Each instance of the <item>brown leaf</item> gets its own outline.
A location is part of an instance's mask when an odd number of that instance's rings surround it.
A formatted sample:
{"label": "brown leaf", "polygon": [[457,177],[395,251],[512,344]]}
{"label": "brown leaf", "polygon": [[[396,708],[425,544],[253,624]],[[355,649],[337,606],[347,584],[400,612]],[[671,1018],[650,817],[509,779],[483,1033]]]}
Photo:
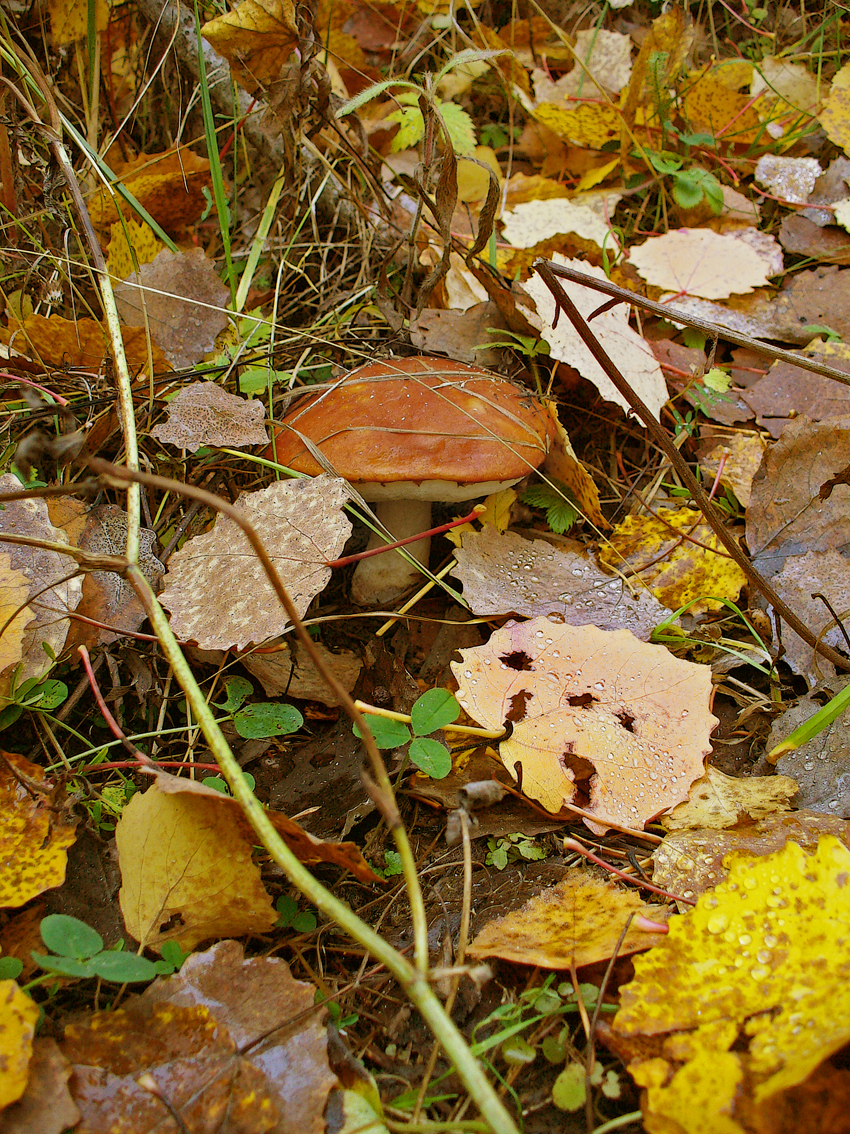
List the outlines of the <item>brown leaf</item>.
{"label": "brown leaf", "polygon": [[[110,356],[109,341],[104,326],[90,319],[67,320],[57,315],[50,316],[30,315],[23,322],[10,318],[6,328],[0,328],[0,342],[13,345],[14,349],[50,368],[76,367],[97,371]],[[157,372],[171,369],[164,354],[156,344],[152,344],[150,356],[148,350],[148,336],[144,327],[121,327],[121,335],[128,364],[132,373],[148,370],[150,357]]]}
{"label": "brown leaf", "polygon": [[778,237],[783,247],[787,252],[825,263],[844,265],[850,264],[850,235],[842,228],[836,225],[820,226],[800,213],[785,216],[781,223]]}
{"label": "brown leaf", "polygon": [[[826,551],[812,551],[800,556],[788,556],[781,571],[771,580],[779,595],[797,614],[813,634],[832,648],[846,652],[846,642],[840,627],[833,624],[833,619],[824,603],[813,595],[813,590],[824,594],[839,614],[846,614],[850,605],[850,561],[833,549]],[[782,645],[786,648],[782,658],[813,687],[824,677],[833,677],[834,665],[819,656],[815,657],[813,648],[802,640],[792,629],[782,625]]]}
{"label": "brown leaf", "polygon": [[[204,191],[213,188],[209,161],[186,147],[180,146],[158,154],[140,154],[128,163],[117,162],[114,168],[124,186],[169,234],[177,234],[196,221],[205,211],[207,199]],[[92,222],[99,231],[107,233],[119,218],[119,210],[126,219],[134,216],[133,207],[123,197],[111,190],[102,190],[87,202]]]}
{"label": "brown leaf", "polygon": [[4,1134],[57,1134],[74,1127],[80,1122],[82,1114],[72,1099],[68,1084],[72,1069],[69,1061],[61,1052],[55,1039],[48,1037],[37,1037],[33,1043],[32,1057],[29,1065],[27,1087],[19,1100],[4,1109],[0,1118],[0,1131]]}
{"label": "brown leaf", "polygon": [[569,969],[573,964],[577,968],[609,959],[616,949],[619,957],[654,947],[660,935],[630,926],[624,938],[620,939],[630,917],[640,914],[654,921],[666,921],[666,906],[644,904],[634,890],[626,890],[596,878],[584,870],[566,878],[556,886],[544,890],[518,910],[488,923],[466,950],[469,955],[477,957],[494,956],[517,963],[552,969]]}
{"label": "brown leaf", "polygon": [[643,587],[633,595],[618,577],[602,572],[589,558],[570,551],[561,551],[544,540],[527,540],[512,532],[499,533],[492,524],[486,524],[481,532],[470,531],[464,534],[462,547],[455,552],[458,565],[451,573],[463,583],[464,597],[476,615],[484,616],[516,614],[532,617],[555,612],[571,625],[592,624],[603,630],[628,629],[639,639],[648,640],[652,629],[670,613]]}
{"label": "brown leaf", "polygon": [[[285,696],[319,702],[330,707],[340,706],[341,701],[316,668],[309,655],[300,642],[296,641],[292,650],[285,644],[273,653],[247,653],[240,656],[240,663],[259,681],[267,697]],[[353,690],[363,666],[359,658],[351,651],[332,652],[320,643],[315,643],[325,665],[349,693]]]}
{"label": "brown leaf", "polygon": [[212,349],[217,335],[229,324],[225,308],[230,294],[219,278],[214,263],[205,256],[203,249],[195,248],[188,252],[174,253],[167,249],[160,252],[152,262],[141,265],[138,273],[134,272],[123,282],[115,286],[115,297],[122,323],[137,326],[144,325],[146,313],[152,337],[175,369],[188,369]]}
{"label": "brown leaf", "polygon": [[[800,790],[795,798],[796,806],[815,812],[837,816],[843,819],[850,818],[850,732],[845,715],[841,714],[811,740],[781,757],[776,763],[777,773],[794,778]],[[766,743],[768,751],[780,743],[823,708],[821,701],[807,695],[775,720]],[[831,683],[831,691],[836,694],[847,687],[850,679],[841,678]]]}
{"label": "brown leaf", "polygon": [[[850,411],[850,387],[783,361],[776,361],[770,368],[765,376],[743,394],[744,399],[752,408],[759,423],[775,437],[779,435],[791,419],[804,415],[814,421],[845,415]],[[804,357],[817,360],[850,375],[850,346],[844,343],[825,342],[816,338],[805,351],[801,352]]]}
{"label": "brown leaf", "polygon": [[151,435],[161,441],[195,452],[202,446],[243,448],[261,444],[268,444],[269,438],[264,425],[265,408],[261,400],[249,400],[229,393],[213,382],[196,382],[182,389],[168,405],[168,420],[151,429]]}
{"label": "brown leaf", "polygon": [[[850,337],[850,272],[837,266],[824,266],[792,274],[787,280],[784,294],[792,305],[801,326],[825,326],[846,339]],[[810,336],[817,333],[810,331]]]}
{"label": "brown leaf", "polygon": [[628,631],[605,632],[590,626],[570,627],[541,616],[523,624],[510,623],[494,633],[486,645],[461,651],[462,661],[451,666],[459,685],[458,701],[468,714],[491,730],[513,722],[512,736],[500,744],[500,759],[516,777],[518,764],[522,765],[522,790],[554,814],[567,803],[578,804],[598,817],[592,829],[605,830],[607,821],[637,827],[685,799],[692,782],[703,774],[703,759],[710,750],[709,736],[717,721],[708,710],[711,669],[673,658],[664,647],[642,643]]}
{"label": "brown leaf", "polygon": [[834,418],[814,424],[805,416],[789,422],[778,440],[770,447],[753,482],[751,503],[747,513],[746,538],[756,569],[769,576],[779,573],[788,555],[802,555],[811,550],[823,551],[833,548],[839,551],[850,548],[850,486],[838,483],[827,500],[820,500],[817,495],[822,485],[846,467],[850,438],[850,417]]}
{"label": "brown leaf", "polygon": [[[191,539],[170,560],[161,602],[172,614],[171,627],[180,638],[194,640],[204,649],[241,649],[281,635],[289,620],[260,563],[236,522],[220,515],[212,531]],[[261,491],[242,495],[237,504],[257,531],[278,570],[299,613],[303,615],[313,598],[324,588],[332,573],[325,563],[338,557],[352,528],[341,509],[348,495],[343,479],[323,477],[278,482]]]}
{"label": "brown leaf", "polygon": [[291,0],[241,0],[233,10],[204,24],[201,33],[231,64],[234,79],[250,93],[256,96],[280,79],[281,69],[298,42],[294,5]]}
{"label": "brown leaf", "polygon": [[[113,626],[118,631],[133,633],[138,630],[146,616],[144,609],[131,585],[114,571],[90,571],[83,580],[82,595],[76,613]],[[84,531],[79,539],[79,548],[95,555],[125,555],[128,514],[116,505],[100,505],[89,511]],[[157,590],[165,568],[153,551],[157,537],[151,529],[140,528],[138,566],[153,590]],[[67,650],[84,643],[89,649],[114,642],[121,634],[89,625],[77,619],[73,619],[66,643]]]}

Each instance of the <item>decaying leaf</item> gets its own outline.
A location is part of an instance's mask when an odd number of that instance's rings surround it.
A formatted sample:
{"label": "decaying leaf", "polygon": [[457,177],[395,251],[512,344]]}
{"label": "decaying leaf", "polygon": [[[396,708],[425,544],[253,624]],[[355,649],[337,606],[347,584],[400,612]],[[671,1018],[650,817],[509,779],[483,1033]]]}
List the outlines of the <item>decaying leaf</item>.
{"label": "decaying leaf", "polygon": [[760,819],[770,814],[789,810],[791,800],[797,792],[797,783],[785,775],[743,778],[729,777],[709,764],[704,776],[692,784],[688,799],[663,815],[659,821],[668,831],[697,828],[724,829],[749,819]]}
{"label": "decaying leaf", "polygon": [[241,448],[269,443],[269,438],[264,424],[265,410],[262,401],[242,398],[228,392],[215,382],[196,382],[180,391],[167,407],[168,415],[167,421],[154,427],[150,434],[161,441],[195,452],[202,446]]}
{"label": "decaying leaf", "polygon": [[186,369],[198,362],[212,349],[217,335],[229,324],[225,306],[231,296],[217,274],[213,261],[208,259],[200,247],[176,254],[165,248],[149,263],[143,264],[125,280],[115,286],[115,298],[122,321],[133,326],[144,326],[146,314],[152,337],[175,369]]}
{"label": "decaying leaf", "polygon": [[83,1115],[72,1100],[68,1085],[72,1070],[69,1060],[62,1054],[54,1038],[41,1036],[32,1041],[32,1056],[29,1064],[26,1088],[18,1100],[5,1108],[0,1119],[0,1128],[4,1134],[60,1134],[77,1126]]}
{"label": "decaying leaf", "polygon": [[[846,819],[850,816],[850,730],[844,713],[808,742],[780,757],[776,763],[777,771],[794,779],[800,788],[794,802],[799,807]],[[780,743],[822,708],[822,699],[817,700],[808,694],[775,720],[766,742],[768,751]],[[830,683],[832,692],[837,693],[846,688],[850,679],[840,678]]]}
{"label": "decaying leaf", "polygon": [[[63,812],[52,809],[44,798],[53,786],[45,780],[43,769],[17,754],[3,753],[0,759],[0,812],[5,818],[0,833],[0,906],[18,908],[48,889],[61,885],[65,878],[67,850],[75,840],[76,821]],[[42,787],[45,794],[37,794]]]}
{"label": "decaying leaf", "polygon": [[722,299],[735,294],[746,293],[766,284],[770,273],[768,263],[747,243],[732,235],[720,235],[708,229],[685,229],[650,238],[630,251],[629,260],[648,283],[666,290],[707,299]]}
{"label": "decaying leaf", "polygon": [[[648,1091],[646,1113],[669,1124],[682,1116],[686,1081],[705,1106],[701,1113],[705,1129],[743,1131],[743,1125],[734,1121],[738,1083],[757,1105],[803,1082],[821,1063],[850,1040],[850,962],[846,888],[850,852],[837,838],[825,834],[812,854],[791,843],[774,855],[754,859],[734,856],[727,880],[700,898],[693,912],[670,918],[669,933],[650,952],[635,959],[635,979],[621,990],[621,1006],[613,1023],[614,1032],[627,1036],[666,1035],[661,1060],[636,1059],[628,1069]],[[730,1091],[718,1086],[728,1076]]]}
{"label": "decaying leaf", "polygon": [[545,890],[519,910],[488,923],[467,949],[468,954],[479,957],[496,956],[509,961],[551,969],[575,968],[609,959],[617,948],[618,955],[627,955],[652,947],[660,936],[631,925],[621,943],[620,938],[630,916],[640,914],[655,922],[666,920],[666,907],[644,904],[634,890],[624,890],[582,871],[570,875],[556,886]]}
{"label": "decaying leaf", "polygon": [[[126,163],[117,160],[113,168],[124,186],[168,233],[173,234],[193,223],[202,215],[206,207],[205,190],[208,194],[213,188],[209,161],[184,145],[156,154],[140,154]],[[101,190],[86,202],[92,222],[99,230],[106,232],[119,220],[119,212],[126,218],[134,217],[134,207],[111,188]]]}
{"label": "decaying leaf", "polygon": [[[11,317],[6,327],[0,330],[0,341],[49,368],[74,367],[97,371],[109,356],[108,338],[104,326],[90,319],[82,318],[72,321],[57,315],[47,317],[32,314],[22,322]],[[147,370],[150,356],[157,371],[170,369],[170,365],[157,345],[153,343],[150,355],[148,349],[148,337],[144,327],[125,327],[121,328],[122,341],[130,370],[134,373]]]}
{"label": "decaying leaf", "polygon": [[[115,572],[90,571],[83,578],[82,595],[76,614],[113,626],[118,632],[103,629],[74,618],[66,642],[68,649],[84,643],[89,649],[114,642],[122,631],[132,633],[138,630],[146,616],[142,605],[131,585]],[[77,546],[93,555],[124,555],[126,551],[128,513],[115,505],[99,505],[89,511],[84,529]],[[141,528],[139,532],[138,566],[153,590],[157,590],[165,569],[154,553],[156,535],[151,529]]]}
{"label": "decaying leaf", "polygon": [[544,540],[527,540],[513,532],[499,533],[492,524],[485,524],[483,531],[464,534],[462,546],[456,552],[457,566],[451,573],[463,583],[465,599],[476,614],[482,616],[517,614],[528,617],[555,612],[571,625],[592,624],[603,630],[628,629],[638,638],[647,641],[653,630],[669,613],[644,587],[633,594],[618,577],[604,573],[586,556],[556,548]]}
{"label": "decaying leaf", "polygon": [[831,89],[826,104],[819,116],[820,124],[830,139],[847,152],[850,148],[850,64],[844,64],[833,78]]}
{"label": "decaying leaf", "polygon": [[815,848],[822,834],[833,834],[850,848],[850,823],[831,816],[806,810],[792,811],[775,811],[761,819],[745,820],[742,824],[721,830],[714,828],[696,828],[671,832],[654,853],[652,881],[662,888],[692,900],[728,877],[728,868],[733,854],[738,856],[763,857],[783,849],[790,840],[806,848]]}
{"label": "decaying leaf", "polygon": [[833,418],[818,424],[800,416],[788,424],[780,437],[768,450],[753,483],[751,503],[747,513],[746,538],[755,567],[768,576],[778,573],[789,555],[800,556],[809,551],[850,550],[850,485],[837,484],[827,499],[818,498],[821,487],[846,467],[850,438],[850,417]]}
{"label": "decaying leaf", "polygon": [[222,794],[206,788],[208,794],[186,791],[166,795],[156,783],[145,791],[136,793],[125,807],[115,833],[122,879],[119,901],[128,933],[145,946],[159,952],[164,941],[177,940],[184,950],[190,950],[205,940],[268,931],[277,919],[271,898],[262,884],[259,867],[252,859],[252,847]]}
{"label": "decaying leaf", "polygon": [[11,558],[6,552],[0,552],[0,672],[18,663],[22,657],[24,631],[26,627],[36,616],[26,604],[30,593],[30,580],[23,572],[12,567]]}
{"label": "decaying leaf", "polygon": [[720,484],[730,489],[744,508],[748,506],[751,498],[752,482],[764,456],[765,444],[758,433],[738,430],[716,435],[703,433],[705,447],[704,454],[700,456],[700,466],[710,477],[719,474]]}
{"label": "decaying leaf", "polygon": [[[668,396],[661,368],[645,340],[630,327],[628,311],[622,304],[595,317],[592,323],[593,330],[606,351],[653,414],[657,417]],[[620,406],[628,413],[630,408],[565,316],[561,314],[557,327],[553,327],[556,311],[555,302],[548,288],[539,276],[534,276],[523,285],[534,301],[537,314],[529,313],[529,318],[550,345],[552,357],[567,363],[595,385],[603,398]],[[561,284],[585,319],[600,308],[598,292],[562,279]],[[583,261],[571,261],[557,253],[552,259],[554,263],[572,267],[601,279],[606,278],[602,270]]]}
{"label": "decaying leaf", "polygon": [[754,175],[756,182],[767,187],[772,194],[790,203],[805,204],[822,172],[819,162],[814,158],[798,158],[781,155],[764,155],[758,161]]}
{"label": "decaying leaf", "polygon": [[686,798],[691,783],[703,774],[703,759],[710,749],[709,735],[717,721],[708,710],[711,681],[710,668],[673,658],[663,647],[644,644],[627,631],[604,632],[592,626],[573,627],[540,616],[523,624],[509,623],[492,635],[487,645],[461,650],[462,661],[451,666],[459,685],[458,700],[467,713],[486,727],[497,730],[510,721],[514,731],[498,750],[504,766],[517,778],[521,766],[522,790],[554,814],[571,802],[591,811],[598,819],[592,828],[605,831],[607,821],[636,828]]}
{"label": "decaying leaf", "polygon": [[[220,516],[211,532],[192,538],[170,560],[161,601],[172,614],[171,627],[180,638],[194,640],[204,649],[242,649],[280,635],[289,621],[260,563],[236,522]],[[237,503],[256,530],[278,570],[300,615],[328,582],[331,572],[325,563],[338,557],[352,528],[341,508],[348,496],[344,480],[323,476],[275,483],[265,490],[243,495]]]}
{"label": "decaying leaf", "polygon": [[[571,199],[553,199],[535,200],[517,205],[513,211],[502,214],[504,240],[516,248],[532,248],[560,234],[572,233],[601,247],[611,247],[612,251],[618,246],[611,230],[610,219],[606,219],[601,210],[583,202],[581,195]],[[618,194],[611,194],[612,199],[609,216],[613,216]]]}
{"label": "decaying leaf", "polygon": [[828,328],[846,340],[850,335],[850,273],[837,266],[825,265],[790,275],[781,294],[791,305],[800,327],[804,332],[808,327],[806,343],[819,332],[815,328]]}
{"label": "decaying leaf", "polygon": [[741,569],[722,548],[715,534],[696,508],[660,509],[656,515],[629,515],[617,527],[600,551],[600,561],[613,569],[633,571],[663,604],[675,610],[691,602],[688,613],[695,614],[715,609],[722,605],[719,600],[725,598],[736,599],[747,580]]}
{"label": "decaying leaf", "polygon": [[0,1109],[15,1102],[23,1095],[26,1086],[35,1028],[40,1012],[38,1005],[11,980],[1,980],[0,985]]}

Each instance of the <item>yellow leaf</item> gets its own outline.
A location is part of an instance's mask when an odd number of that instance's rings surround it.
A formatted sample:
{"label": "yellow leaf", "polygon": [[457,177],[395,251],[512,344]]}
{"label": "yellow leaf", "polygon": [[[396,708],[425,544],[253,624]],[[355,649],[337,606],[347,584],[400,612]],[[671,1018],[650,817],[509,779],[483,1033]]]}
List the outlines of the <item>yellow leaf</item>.
{"label": "yellow leaf", "polygon": [[204,24],[201,35],[230,62],[235,80],[253,95],[259,94],[280,78],[282,65],[287,61],[298,41],[293,0],[243,0],[233,10]]}
{"label": "yellow leaf", "polygon": [[0,832],[0,907],[20,907],[44,891],[61,885],[65,878],[68,848],[75,840],[75,821],[70,821],[60,812],[55,812],[20,781],[30,780],[44,785],[46,795],[52,785],[45,781],[43,770],[18,754],[4,753],[0,765],[0,813],[4,817]]}
{"label": "yellow leaf", "polygon": [[709,765],[706,775],[692,784],[688,800],[677,806],[660,819],[660,823],[668,830],[705,828],[718,830],[734,826],[738,821],[759,819],[769,814],[790,810],[790,801],[798,791],[798,784],[788,776],[753,777],[742,779],[728,776]]}
{"label": "yellow leaf", "polygon": [[35,1026],[39,1016],[39,1008],[31,998],[21,991],[13,980],[2,980],[0,984],[0,1109],[15,1102],[21,1097],[26,1087]]}
{"label": "yellow leaf", "polygon": [[[78,0],[48,0],[48,9],[50,16],[53,47],[65,46],[88,37],[89,5]],[[106,0],[94,0],[94,30],[97,35],[106,30],[109,20],[109,6]]]}
{"label": "yellow leaf", "polygon": [[[517,493],[512,487],[492,494],[484,500],[484,511],[478,515],[479,522],[483,524],[490,524],[501,533],[505,532],[510,522],[512,508],[517,498]],[[464,533],[476,531],[472,524],[464,524],[452,529],[444,534],[457,547],[461,547]]]}
{"label": "yellow leaf", "polygon": [[691,131],[709,133],[719,140],[740,144],[751,144],[765,136],[760,116],[751,96],[730,88],[717,75],[715,69],[709,69],[699,77],[685,93],[683,101],[685,111]]}
{"label": "yellow leaf", "polygon": [[21,661],[24,629],[35,616],[26,604],[30,589],[30,581],[23,572],[12,567],[10,556],[6,553],[0,552],[0,626],[3,630],[0,634],[0,672]]}
{"label": "yellow leaf", "polygon": [[602,563],[618,571],[629,569],[637,574],[663,604],[674,610],[696,600],[688,611],[693,614],[722,608],[721,599],[736,599],[747,580],[741,569],[720,547],[717,537],[698,511],[689,507],[675,510],[661,509],[656,516],[628,516],[617,527],[598,555]]}
{"label": "yellow leaf", "polygon": [[558,417],[557,406],[553,401],[546,405],[555,423],[556,439],[550,448],[543,465],[543,470],[546,475],[562,482],[570,491],[583,516],[597,528],[606,529],[610,526],[602,513],[596,484],[576,456],[566,431]]}
{"label": "yellow leaf", "polygon": [[846,152],[850,152],[850,63],[844,65],[834,78],[828,101],[819,116],[820,124],[831,141],[843,148]]}
{"label": "yellow leaf", "polygon": [[[111,276],[118,280],[124,280],[142,265],[153,261],[164,246],[155,236],[150,226],[143,222],[138,222],[130,218],[123,222],[118,221],[110,226],[110,239],[107,251],[107,266]],[[135,257],[135,263],[131,250],[131,246]]]}
{"label": "yellow leaf", "polygon": [[[142,154],[125,165],[116,167],[115,171],[124,186],[167,232],[176,232],[195,222],[206,209],[205,189],[210,190],[212,183],[209,161],[197,155],[186,147],[177,147],[162,153],[150,155]],[[106,233],[119,218],[119,210],[126,219],[133,216],[133,208],[113,190],[103,189],[93,196],[88,204],[92,224],[100,231]]]}
{"label": "yellow leaf", "polygon": [[[670,918],[669,933],[648,953],[635,959],[635,979],[621,990],[621,1006],[612,1026],[622,1037],[673,1035],[665,1042],[665,1055],[685,1063],[690,1079],[713,1075],[712,1069],[733,1044],[744,1071],[747,1091],[756,1105],[805,1081],[826,1060],[850,1040],[850,922],[847,885],[850,852],[836,837],[824,834],[812,854],[791,841],[779,853],[757,858],[731,856],[728,879],[700,897],[692,912]],[[735,1130],[735,1126],[705,1124],[699,1130]],[[664,1098],[649,1096],[653,1111]],[[696,1131],[692,1122],[680,1128]]]}
{"label": "yellow leaf", "polygon": [[191,950],[203,940],[266,932],[276,921],[271,898],[262,884],[259,867],[252,860],[252,846],[240,828],[238,817],[222,794],[206,789],[166,794],[156,784],[132,797],[115,829],[122,883],[119,899],[127,931],[142,944],[160,952],[163,942],[175,939],[184,950]]}
{"label": "yellow leaf", "polygon": [[619,138],[622,121],[620,111],[615,107],[605,103],[568,100],[561,104],[541,103],[532,112],[537,120],[563,138],[580,147],[600,150],[606,144]]}
{"label": "yellow leaf", "polygon": [[658,934],[639,929],[631,925],[621,943],[620,938],[629,918],[637,913],[657,922],[664,916],[664,907],[645,905],[635,892],[618,888],[581,870],[567,877],[555,887],[546,889],[518,910],[487,923],[466,951],[474,957],[496,956],[513,962],[553,969],[567,969],[573,964],[578,967],[609,959],[616,949],[621,956],[649,948],[658,942]]}

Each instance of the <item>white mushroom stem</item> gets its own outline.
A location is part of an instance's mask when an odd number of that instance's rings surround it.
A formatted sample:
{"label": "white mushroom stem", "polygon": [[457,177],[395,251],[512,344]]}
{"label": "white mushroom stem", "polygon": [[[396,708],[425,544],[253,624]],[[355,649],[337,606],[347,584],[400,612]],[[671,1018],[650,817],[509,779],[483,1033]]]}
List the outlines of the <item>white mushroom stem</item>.
{"label": "white mushroom stem", "polygon": [[[391,606],[407,594],[420,578],[420,572],[402,556],[398,549],[361,560],[352,576],[351,599],[359,606]],[[431,528],[431,502],[426,500],[396,499],[377,502],[374,506],[375,514],[396,540],[402,540]],[[430,537],[405,546],[406,553],[427,567],[430,550]],[[388,541],[373,531],[366,550],[385,546]]]}

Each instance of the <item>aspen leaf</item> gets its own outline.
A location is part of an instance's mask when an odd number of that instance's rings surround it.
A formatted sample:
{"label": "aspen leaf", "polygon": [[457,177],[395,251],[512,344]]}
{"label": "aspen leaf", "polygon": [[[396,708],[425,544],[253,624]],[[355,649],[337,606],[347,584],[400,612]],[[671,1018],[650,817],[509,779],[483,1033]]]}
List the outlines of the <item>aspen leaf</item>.
{"label": "aspen leaf", "polygon": [[691,785],[688,801],[678,805],[661,818],[660,822],[668,831],[698,828],[725,829],[745,820],[760,819],[775,812],[789,811],[791,799],[797,794],[798,784],[786,775],[752,777],[741,779],[728,776],[709,765],[705,775]]}
{"label": "aspen leaf", "polygon": [[10,556],[0,551],[0,624],[2,631],[0,638],[0,672],[15,664],[21,660],[24,631],[28,623],[36,616],[26,605],[30,590],[29,580],[23,572],[12,567]]}
{"label": "aspen leaf", "polygon": [[234,9],[205,23],[201,30],[203,37],[230,62],[234,77],[249,93],[256,96],[281,78],[281,70],[298,41],[298,32],[295,21],[295,9],[292,0],[242,0]]}
{"label": "aspen leaf", "polygon": [[672,657],[664,647],[645,644],[625,630],[606,632],[591,626],[572,627],[539,616],[523,624],[509,623],[492,635],[487,645],[460,650],[462,661],[451,666],[459,685],[458,702],[471,717],[491,730],[512,723],[512,736],[500,744],[499,755],[507,770],[517,777],[517,764],[521,765],[523,791],[553,814],[570,802],[594,813],[593,830],[606,830],[608,822],[637,828],[686,798],[691,784],[703,774],[703,761],[710,749],[709,734],[717,722],[708,709],[711,669]]}
{"label": "aspen leaf", "polygon": [[643,278],[653,286],[674,292],[711,300],[749,292],[766,284],[770,274],[770,265],[754,248],[738,237],[719,234],[709,229],[680,229],[647,240],[631,250],[628,258]]}
{"label": "aspen leaf", "polygon": [[39,1006],[11,980],[2,980],[0,984],[0,1108],[4,1108],[19,1099],[24,1092],[27,1083],[35,1026],[40,1014]]}
{"label": "aspen leaf", "polygon": [[151,435],[159,440],[195,452],[202,446],[239,448],[268,444],[269,438],[264,423],[265,407],[259,399],[249,400],[230,393],[214,382],[197,382],[182,389],[167,406],[168,420],[151,429]]}

